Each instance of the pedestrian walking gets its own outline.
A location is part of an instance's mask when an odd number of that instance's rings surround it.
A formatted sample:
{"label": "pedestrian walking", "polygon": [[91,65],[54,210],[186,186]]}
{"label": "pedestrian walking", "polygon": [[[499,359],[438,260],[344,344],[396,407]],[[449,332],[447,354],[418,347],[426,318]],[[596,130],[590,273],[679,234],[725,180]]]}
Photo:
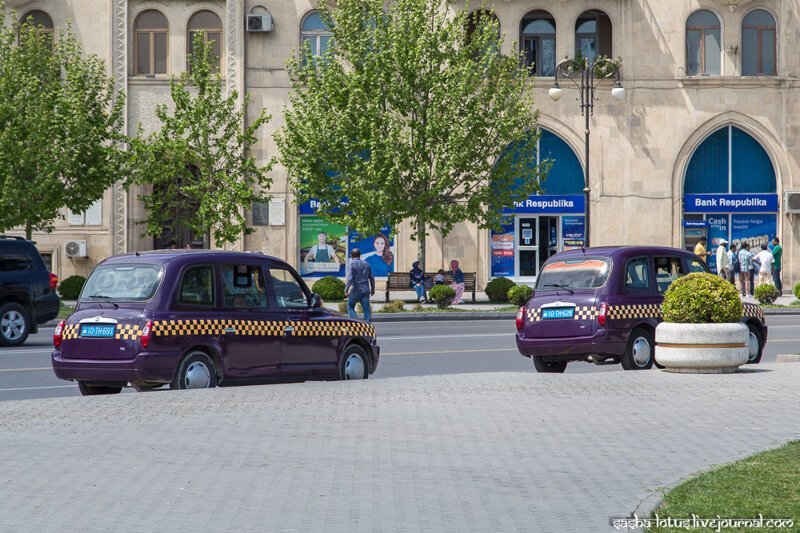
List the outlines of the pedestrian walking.
{"label": "pedestrian walking", "polygon": [[749,243],[745,241],[741,244],[741,248],[738,253],[738,257],[740,265],[739,279],[740,285],[740,292],[742,296],[747,296],[748,292],[748,283],[751,291],[752,289],[751,272],[753,265],[751,252],[749,250]]}
{"label": "pedestrian walking", "polygon": [[758,283],[759,285],[767,283],[771,284],[773,283],[772,270],[774,263],[774,258],[772,252],[769,251],[767,244],[761,244],[761,251],[755,256],[755,260],[758,264]]}
{"label": "pedestrian walking", "polygon": [[449,273],[453,279],[451,286],[456,291],[455,297],[452,303],[455,304],[463,304],[462,298],[465,288],[464,275],[459,266],[459,262],[456,260],[451,260],[450,269]]}
{"label": "pedestrian walking", "polygon": [[424,272],[419,267],[419,261],[412,262],[412,268],[409,274],[410,276],[410,285],[415,291],[419,302],[424,302],[426,299],[425,283]]}
{"label": "pedestrian walking", "polygon": [[697,255],[705,262],[707,261],[707,256],[711,254],[706,250],[706,246],[707,240],[705,236],[699,238],[699,240],[694,249],[694,253]]}
{"label": "pedestrian walking", "polygon": [[728,281],[734,285],[734,288],[736,285],[736,279],[740,271],[740,265],[738,257],[737,247],[735,244],[731,244],[727,253],[729,261],[729,269],[730,269]]}
{"label": "pedestrian walking", "polygon": [[777,289],[782,292],[781,270],[782,266],[782,247],[779,240],[776,236],[772,241],[773,245],[772,253],[774,260],[772,273],[774,282]]}
{"label": "pedestrian walking", "polygon": [[349,266],[346,278],[346,283],[345,294],[347,298],[347,307],[350,318],[358,318],[355,308],[356,303],[360,302],[364,313],[365,320],[371,323],[370,297],[375,291],[375,280],[370,265],[360,258],[361,254],[359,248],[354,248],[351,252]]}
{"label": "pedestrian walking", "polygon": [[718,246],[716,250],[716,266],[718,275],[724,279],[729,279],[730,267],[730,261],[727,253],[726,246],[729,242],[725,239],[720,239],[718,242]]}

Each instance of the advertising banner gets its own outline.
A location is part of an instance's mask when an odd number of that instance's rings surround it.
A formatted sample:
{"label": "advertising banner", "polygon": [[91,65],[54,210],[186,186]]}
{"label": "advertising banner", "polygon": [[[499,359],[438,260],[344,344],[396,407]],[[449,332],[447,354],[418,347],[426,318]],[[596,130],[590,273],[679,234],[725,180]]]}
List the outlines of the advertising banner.
{"label": "advertising banner", "polygon": [[684,196],[683,211],[689,213],[729,213],[734,212],[751,213],[778,212],[778,194],[747,194],[690,194]]}
{"label": "advertising banner", "polygon": [[561,234],[562,240],[562,249],[567,250],[579,248],[585,244],[585,216],[564,216],[562,219],[562,230]]}
{"label": "advertising banner", "polygon": [[376,278],[387,277],[389,273],[394,271],[395,264],[394,257],[394,241],[390,227],[386,224],[379,233],[370,235],[364,235],[358,232],[351,231],[349,235],[349,250],[356,248],[360,249],[362,259],[369,263],[373,273]]}
{"label": "advertising banner", "polygon": [[531,195],[526,201],[515,202],[513,207],[504,209],[502,214],[557,214],[570,213],[581,214],[585,213],[585,195]]}
{"label": "advertising banner", "polygon": [[347,252],[348,233],[346,227],[338,224],[331,223],[321,217],[314,215],[305,215],[300,217],[300,238],[299,242],[300,256],[300,275],[314,277],[333,276],[344,277]]}
{"label": "advertising banner", "polygon": [[777,223],[777,215],[731,215],[731,242],[737,245],[737,249],[745,240],[749,243],[751,252],[758,253],[762,244],[769,244],[776,235]]}
{"label": "advertising banner", "polygon": [[707,264],[712,271],[717,273],[716,262],[716,251],[719,245],[721,239],[729,240],[728,221],[729,215],[710,215],[705,219],[708,224],[707,247],[707,251],[713,252],[711,256],[707,256]]}
{"label": "advertising banner", "polygon": [[491,233],[490,251],[491,253],[491,277],[511,277],[515,276],[514,267],[515,241],[513,220],[509,220],[508,223],[504,224],[499,232],[492,229]]}

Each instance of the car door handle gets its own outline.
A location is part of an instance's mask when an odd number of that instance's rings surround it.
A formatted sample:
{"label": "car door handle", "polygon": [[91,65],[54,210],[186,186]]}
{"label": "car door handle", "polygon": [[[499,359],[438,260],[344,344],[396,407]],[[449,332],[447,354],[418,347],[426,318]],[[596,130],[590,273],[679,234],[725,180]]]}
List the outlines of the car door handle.
{"label": "car door handle", "polygon": [[290,326],[285,326],[284,331],[285,333],[289,333],[294,331],[294,326],[288,325]]}
{"label": "car door handle", "polygon": [[224,333],[227,334],[234,334],[236,333],[236,329],[232,327],[228,327],[224,329]]}

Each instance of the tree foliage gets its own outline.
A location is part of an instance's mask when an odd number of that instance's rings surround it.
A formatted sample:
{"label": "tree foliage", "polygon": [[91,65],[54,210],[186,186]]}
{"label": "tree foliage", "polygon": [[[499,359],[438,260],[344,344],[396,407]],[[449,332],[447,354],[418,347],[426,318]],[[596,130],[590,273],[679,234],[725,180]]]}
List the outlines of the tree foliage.
{"label": "tree foliage", "polygon": [[[299,201],[318,198],[325,217],[366,233],[373,233],[388,222],[393,228],[408,219],[419,245],[419,258],[424,266],[424,241],[430,227],[447,234],[458,221],[474,221],[482,227],[498,227],[503,209],[537,191],[539,170],[536,164],[536,118],[526,72],[519,57],[500,54],[502,42],[497,19],[484,9],[482,17],[469,13],[469,5],[455,12],[451,0],[340,0],[332,10],[324,1],[319,7],[333,34],[332,45],[322,57],[312,58],[308,46],[287,63],[293,86],[289,106],[284,113],[285,125],[276,136],[282,164],[286,167]],[[501,157],[511,145],[515,148],[513,157]]]}
{"label": "tree foliage", "polygon": [[5,9],[0,1],[0,231],[24,225],[28,239],[33,230],[51,230],[55,220],[64,216],[64,207],[76,212],[84,211],[100,198],[108,187],[121,178],[123,155],[121,151],[124,95],[114,95],[113,81],[105,75],[104,62],[94,55],[86,55],[68,27],[55,39],[30,22],[7,21]]}
{"label": "tree foliage", "polygon": [[205,43],[201,35],[196,35],[193,44],[193,53],[188,57],[189,69],[178,78],[171,81],[170,90],[173,107],[172,111],[167,105],[159,105],[155,111],[162,128],[147,136],[140,124],[138,137],[131,141],[130,183],[149,185],[150,191],[139,196],[147,211],[145,221],[147,235],[159,236],[167,228],[178,234],[181,229],[189,229],[196,235],[203,235],[207,247],[212,236],[217,245],[234,242],[240,235],[251,233],[253,228],[247,227],[244,212],[255,201],[265,201],[269,198],[264,191],[272,184],[267,174],[271,164],[259,167],[249,149],[255,143],[257,130],[271,118],[263,110],[253,122],[244,127],[248,98],[240,108],[237,104],[238,93],[223,94],[223,84],[216,69],[218,63],[210,44]]}

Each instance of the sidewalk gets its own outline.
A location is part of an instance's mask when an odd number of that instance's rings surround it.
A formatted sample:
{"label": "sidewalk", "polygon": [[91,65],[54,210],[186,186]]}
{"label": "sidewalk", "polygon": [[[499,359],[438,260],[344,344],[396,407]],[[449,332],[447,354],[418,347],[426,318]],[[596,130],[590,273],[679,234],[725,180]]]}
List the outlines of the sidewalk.
{"label": "sidewalk", "polygon": [[608,518],[629,516],[643,500],[695,473],[798,438],[800,419],[795,390],[800,377],[800,364],[767,364],[732,375],[679,375],[657,371],[562,374],[495,373],[380,379],[357,382],[323,382],[42,400],[0,402],[0,513],[3,530],[47,532],[156,531],[202,532],[231,531],[388,532],[437,531],[611,531]]}

